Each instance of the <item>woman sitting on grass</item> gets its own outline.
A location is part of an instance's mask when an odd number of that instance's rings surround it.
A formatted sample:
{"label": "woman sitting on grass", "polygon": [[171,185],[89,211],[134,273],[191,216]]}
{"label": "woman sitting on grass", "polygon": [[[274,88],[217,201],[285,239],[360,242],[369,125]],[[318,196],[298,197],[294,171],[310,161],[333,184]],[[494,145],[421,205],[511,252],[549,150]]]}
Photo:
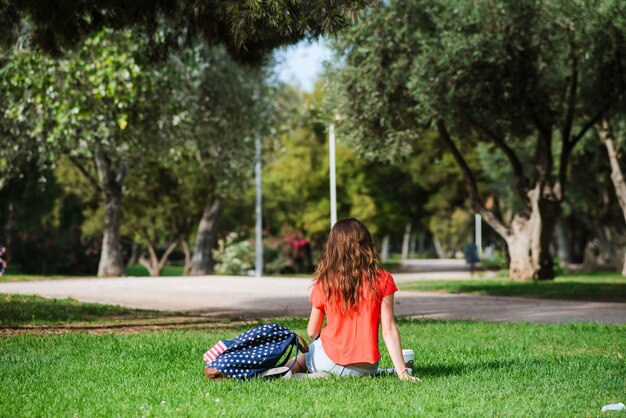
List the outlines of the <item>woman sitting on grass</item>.
{"label": "woman sitting on grass", "polygon": [[[370,234],[366,227],[355,218],[338,221],[332,229],[316,270],[314,284],[310,299],[312,306],[307,332],[313,342],[308,353],[299,355],[292,371],[294,373],[307,370],[312,373],[325,372],[340,376],[354,376],[373,375],[377,373],[380,356],[378,345],[378,328],[381,323],[383,338],[399,378],[405,380],[420,380],[410,375],[403,359],[400,336],[394,318],[394,293],[398,290],[391,275],[378,266],[377,252]],[[321,327],[326,316],[326,327]]]}

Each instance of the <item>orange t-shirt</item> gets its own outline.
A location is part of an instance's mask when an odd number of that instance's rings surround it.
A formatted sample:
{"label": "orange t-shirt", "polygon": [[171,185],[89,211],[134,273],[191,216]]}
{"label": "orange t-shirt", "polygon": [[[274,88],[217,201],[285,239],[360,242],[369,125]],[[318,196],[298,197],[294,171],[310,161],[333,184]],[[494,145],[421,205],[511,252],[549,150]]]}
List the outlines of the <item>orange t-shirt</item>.
{"label": "orange t-shirt", "polygon": [[319,285],[314,284],[310,298],[312,306],[325,312],[326,319],[326,325],[321,331],[320,337],[325,352],[332,361],[340,365],[347,365],[355,363],[367,363],[374,364],[379,360],[380,356],[378,345],[378,328],[380,320],[382,299],[398,290],[392,277],[387,271],[380,269],[379,276],[379,295],[377,300],[367,299],[362,300],[358,309],[351,315],[343,315],[339,307],[329,306],[324,300],[322,291]]}

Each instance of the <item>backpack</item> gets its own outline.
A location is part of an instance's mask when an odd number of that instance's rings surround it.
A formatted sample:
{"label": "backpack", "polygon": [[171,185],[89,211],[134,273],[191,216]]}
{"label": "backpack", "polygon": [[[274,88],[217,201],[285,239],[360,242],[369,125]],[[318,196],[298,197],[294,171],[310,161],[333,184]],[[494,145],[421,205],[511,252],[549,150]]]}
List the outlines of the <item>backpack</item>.
{"label": "backpack", "polygon": [[[308,352],[308,347],[304,340],[291,330],[277,324],[267,324],[252,329],[243,333],[231,340],[221,340],[202,356],[205,363],[205,374],[210,378],[229,377],[241,380],[252,378],[278,366],[284,366],[290,357],[295,346],[295,356],[297,357],[299,351]],[[294,366],[295,362],[288,367],[283,368],[283,374],[289,371]],[[281,374],[272,374],[273,377]]]}

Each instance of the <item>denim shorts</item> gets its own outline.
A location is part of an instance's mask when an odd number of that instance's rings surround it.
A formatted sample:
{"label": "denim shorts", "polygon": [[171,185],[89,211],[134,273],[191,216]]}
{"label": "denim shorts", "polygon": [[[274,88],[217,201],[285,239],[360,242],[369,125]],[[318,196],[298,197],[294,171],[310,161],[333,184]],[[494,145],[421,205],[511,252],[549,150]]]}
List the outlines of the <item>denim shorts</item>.
{"label": "denim shorts", "polygon": [[309,347],[309,351],[306,355],[306,364],[308,372],[315,373],[313,372],[325,371],[338,376],[353,376],[376,375],[378,370],[378,362],[367,367],[350,365],[344,366],[334,363],[327,355],[324,350],[320,339],[318,337]]}

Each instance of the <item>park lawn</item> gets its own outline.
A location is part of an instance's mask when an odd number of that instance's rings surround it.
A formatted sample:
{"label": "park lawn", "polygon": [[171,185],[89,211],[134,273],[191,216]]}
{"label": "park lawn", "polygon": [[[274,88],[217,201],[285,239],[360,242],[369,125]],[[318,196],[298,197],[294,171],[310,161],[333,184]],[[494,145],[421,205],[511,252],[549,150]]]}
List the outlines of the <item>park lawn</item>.
{"label": "park lawn", "polygon": [[426,280],[398,283],[398,287],[403,290],[431,291],[453,293],[465,293],[500,296],[517,296],[556,299],[618,302],[626,302],[626,278],[616,273],[598,273],[582,275],[568,275],[545,281],[521,282],[516,282],[501,278],[488,279],[484,278],[456,280]]}
{"label": "park lawn", "polygon": [[[79,278],[78,276],[49,275],[41,275],[19,274],[6,274],[1,276],[0,277],[0,282],[9,282],[26,281],[49,280],[57,280],[72,279]],[[80,278],[90,278],[91,277],[86,277],[80,276]]]}
{"label": "park lawn", "polygon": [[[134,264],[126,266],[126,273],[128,276],[143,277],[149,276],[149,272],[145,267],[140,264]],[[161,276],[182,276],[183,274],[184,266],[177,266],[165,265],[161,273]]]}
{"label": "park lawn", "polygon": [[82,303],[70,298],[64,299],[47,299],[37,296],[10,294],[0,294],[0,326],[43,325],[54,325],[78,322],[111,323],[132,319],[134,320],[143,319],[161,318],[180,314],[173,312],[165,312],[127,308],[118,306],[90,303]]}
{"label": "park lawn", "polygon": [[[49,280],[59,280],[81,278],[102,278],[95,276],[85,276],[55,275],[27,274],[23,274],[9,270],[6,275],[0,276],[0,282],[7,281],[26,281]],[[126,266],[126,275],[133,277],[145,277],[149,276],[148,270],[143,266],[139,264],[134,264]],[[162,271],[161,276],[182,276],[183,270],[183,266],[172,266],[166,265]]]}
{"label": "park lawn", "polygon": [[[404,346],[415,350],[416,372],[422,379],[421,383],[402,382],[393,376],[373,378],[332,378],[298,381],[294,380],[210,381],[202,376],[202,353],[221,338],[231,338],[251,327],[212,329],[200,331],[168,331],[121,335],[117,334],[93,335],[78,333],[43,336],[25,335],[0,337],[0,416],[269,416],[583,416],[601,416],[602,405],[624,401],[626,368],[626,326],[590,324],[554,325],[422,321],[400,320],[399,324]],[[305,335],[306,321],[301,319],[277,319],[280,323]],[[381,367],[391,367],[390,361],[384,349]]]}

